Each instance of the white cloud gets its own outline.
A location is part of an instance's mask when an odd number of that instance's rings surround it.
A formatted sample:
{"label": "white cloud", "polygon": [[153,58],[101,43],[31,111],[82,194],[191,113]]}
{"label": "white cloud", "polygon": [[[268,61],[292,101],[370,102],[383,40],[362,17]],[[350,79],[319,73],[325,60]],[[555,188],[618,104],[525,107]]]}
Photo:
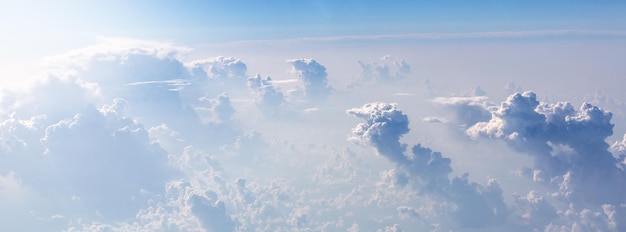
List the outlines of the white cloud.
{"label": "white cloud", "polygon": [[[86,109],[71,119],[63,120],[46,128],[45,135],[41,140],[46,150],[45,155],[54,168],[47,174],[54,185],[53,189],[46,189],[51,196],[60,197],[79,196],[81,203],[108,218],[113,218],[134,215],[139,206],[143,205],[141,191],[159,192],[166,180],[176,173],[167,164],[167,154],[161,148],[150,143],[147,131],[142,127],[131,120],[118,116],[115,111],[107,111],[101,112],[89,105]],[[109,109],[118,107],[106,107]]]}
{"label": "white cloud", "polygon": [[435,198],[441,198],[453,204],[455,208],[452,212],[453,224],[459,228],[482,228],[494,225],[502,224],[509,214],[509,210],[503,200],[502,191],[495,180],[491,180],[485,185],[468,181],[468,174],[451,179],[447,177],[452,171],[450,165],[452,160],[442,156],[441,152],[435,152],[419,144],[412,147],[412,154],[404,154],[407,145],[400,143],[400,137],[409,132],[408,125],[408,117],[398,110],[396,104],[378,103],[368,103],[362,107],[348,110],[348,114],[364,119],[367,123],[362,123],[353,129],[354,138],[363,140],[396,165],[403,173],[394,172],[395,178],[400,185],[406,185],[407,180],[414,183],[423,193]]}
{"label": "white cloud", "polygon": [[358,63],[361,69],[361,78],[365,81],[370,81],[383,82],[396,80],[404,78],[407,78],[407,76],[410,72],[410,67],[403,58],[397,58],[387,55],[380,58],[379,61],[369,62],[359,61]]}
{"label": "white cloud", "polygon": [[[488,122],[478,122],[467,130],[468,135],[476,137],[482,136],[503,139],[514,149],[534,157],[534,173],[542,175],[541,179],[550,180],[547,184],[553,187],[554,202],[569,201],[573,209],[565,209],[582,217],[575,227],[591,229],[606,228],[597,226],[608,224],[603,218],[604,223],[594,222],[596,217],[587,217],[591,215],[602,215],[591,211],[606,207],[613,208],[618,207],[626,201],[623,188],[615,187],[617,183],[622,183],[626,177],[621,165],[622,161],[611,154],[606,139],[613,133],[612,114],[585,102],[577,111],[569,102],[561,102],[553,104],[538,102],[534,93],[526,92],[513,94],[497,108],[492,111],[492,119]],[[526,219],[531,221],[533,225],[551,223],[546,215],[555,215],[555,206],[548,205],[536,192],[531,192],[522,202],[523,207],[528,209]],[[623,220],[617,220],[610,230],[615,230],[615,226],[623,224]],[[544,220],[536,219],[533,213],[539,213]],[[566,215],[559,215],[559,219],[571,217]],[[550,230],[557,229],[552,224]],[[617,144],[614,149],[619,149]]]}
{"label": "white cloud", "polygon": [[247,66],[244,62],[237,58],[233,57],[226,57],[218,56],[218,57],[201,60],[197,60],[190,63],[191,68],[205,73],[208,78],[216,79],[239,78],[246,78]]}
{"label": "white cloud", "polygon": [[298,76],[302,81],[304,85],[304,90],[307,97],[314,99],[321,98],[325,98],[332,92],[332,88],[328,84],[327,76],[326,67],[320,64],[314,59],[294,59],[286,61],[293,66],[291,72]]}
{"label": "white cloud", "polygon": [[[378,49],[330,55],[314,51],[317,47],[287,52],[270,46],[271,53],[233,52],[237,57],[212,55],[207,51],[190,62],[186,56],[190,49],[169,43],[110,39],[51,59],[43,78],[22,89],[3,90],[0,104],[0,191],[2,207],[0,214],[8,223],[0,225],[1,230],[13,230],[27,224],[28,230],[111,231],[323,231],[369,230],[392,231],[497,231],[624,230],[624,166],[624,141],[608,145],[620,115],[587,103],[578,108],[567,102],[548,103],[531,92],[514,94],[497,106],[488,99],[520,88],[517,84],[504,91],[500,82],[517,68],[494,79],[478,78],[477,67],[455,66],[454,59],[436,60],[441,48],[411,47],[416,49]],[[542,36],[575,32],[551,33],[451,34],[430,36],[438,38]],[[342,90],[330,86],[364,76],[387,83]],[[305,54],[325,61],[325,66],[312,59],[290,59],[291,73],[284,73],[284,59]],[[440,132],[442,126],[462,130],[463,141]],[[410,59],[387,57],[371,62],[355,62],[391,52]],[[517,163],[516,152],[527,153],[535,162]],[[520,170],[518,176],[491,171],[495,169]],[[260,70],[278,79],[257,75],[250,77],[247,72]],[[431,67],[439,65],[450,72],[442,74]],[[410,61],[417,61],[419,69],[409,70]],[[464,85],[459,89],[447,88],[446,84]],[[274,58],[277,65],[265,67]],[[282,90],[299,83],[299,88]],[[357,144],[346,142],[346,135]]]}

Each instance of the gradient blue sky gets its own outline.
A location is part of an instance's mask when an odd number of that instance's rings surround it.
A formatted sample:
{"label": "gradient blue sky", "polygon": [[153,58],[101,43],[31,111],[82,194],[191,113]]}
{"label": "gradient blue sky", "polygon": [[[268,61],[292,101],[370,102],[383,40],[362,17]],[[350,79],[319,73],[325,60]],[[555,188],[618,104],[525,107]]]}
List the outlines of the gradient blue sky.
{"label": "gradient blue sky", "polygon": [[172,41],[189,46],[247,40],[257,40],[356,35],[404,34],[413,33],[463,33],[509,31],[568,30],[626,31],[626,3],[619,1],[533,1],[513,2],[491,1],[278,1],[76,1],[69,0],[57,1],[8,1],[0,1],[0,67],[11,76],[28,69],[28,64],[40,58],[87,46],[101,37],[114,37]]}
{"label": "gradient blue sky", "polygon": [[88,41],[97,36],[125,37],[155,39],[168,39],[187,44],[241,40],[272,39],[319,36],[388,34],[440,32],[466,32],[573,29],[598,30],[625,30],[626,18],[623,14],[626,4],[618,1],[525,1],[518,3],[495,1],[305,1],[102,1],[42,1],[38,2],[2,1],[0,13],[0,30],[4,36],[2,44],[35,41],[44,43],[48,40]]}

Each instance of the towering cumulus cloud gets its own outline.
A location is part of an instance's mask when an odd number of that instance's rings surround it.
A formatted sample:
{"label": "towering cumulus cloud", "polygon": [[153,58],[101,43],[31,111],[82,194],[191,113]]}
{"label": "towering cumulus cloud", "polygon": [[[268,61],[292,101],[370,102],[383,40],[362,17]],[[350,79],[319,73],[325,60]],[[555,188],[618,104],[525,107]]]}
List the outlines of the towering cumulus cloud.
{"label": "towering cumulus cloud", "polygon": [[418,189],[434,199],[444,199],[455,205],[451,211],[454,224],[461,228],[481,228],[503,223],[508,214],[508,210],[503,200],[502,193],[499,186],[494,180],[490,180],[487,186],[467,181],[467,174],[450,180],[448,176],[452,171],[450,166],[451,160],[442,156],[440,152],[435,152],[418,144],[413,146],[411,154],[405,154],[406,145],[399,142],[400,137],[409,132],[407,116],[397,109],[397,104],[379,103],[369,103],[360,108],[350,109],[346,112],[367,122],[358,124],[353,130],[353,139],[374,146],[377,152],[392,161],[403,173],[396,173],[400,179],[407,178]]}
{"label": "towering cumulus cloud", "polygon": [[[556,201],[570,201],[569,209],[559,209],[581,214],[581,218],[587,212],[599,211],[600,218],[614,219],[613,229],[624,228],[623,206],[626,202],[626,190],[623,186],[626,180],[626,173],[621,159],[615,157],[609,152],[606,138],[613,134],[612,114],[585,102],[577,109],[567,102],[560,102],[553,104],[539,102],[533,92],[514,93],[492,112],[492,118],[487,122],[480,122],[467,129],[467,134],[474,138],[485,137],[505,140],[514,149],[534,157],[534,165],[528,173],[536,181],[551,186],[554,192],[551,196],[561,196]],[[532,202],[544,202],[534,192],[525,199]],[[552,224],[553,228],[559,228]]]}
{"label": "towering cumulus cloud", "polygon": [[406,149],[406,145],[399,142],[400,137],[409,132],[408,123],[409,125],[408,117],[398,110],[396,104],[378,103],[369,103],[360,108],[349,109],[347,113],[356,117],[366,120],[366,123],[360,123],[353,130],[354,140],[362,140],[368,144],[372,145],[377,149],[378,153],[385,156],[394,162],[401,163],[405,162],[408,158],[403,154]]}
{"label": "towering cumulus cloud", "polygon": [[295,59],[286,61],[292,65],[292,72],[294,73],[303,81],[305,93],[308,98],[324,98],[328,96],[332,90],[332,89],[328,84],[326,68],[313,59]]}

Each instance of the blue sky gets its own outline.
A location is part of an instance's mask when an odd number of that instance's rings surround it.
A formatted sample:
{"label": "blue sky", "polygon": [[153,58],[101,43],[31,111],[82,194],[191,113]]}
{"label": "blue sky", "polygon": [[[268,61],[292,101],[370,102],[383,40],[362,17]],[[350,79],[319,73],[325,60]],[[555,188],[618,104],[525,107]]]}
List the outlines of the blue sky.
{"label": "blue sky", "polygon": [[590,30],[623,30],[626,20],[622,13],[626,3],[615,1],[552,1],[547,3],[540,1],[509,2],[491,1],[286,1],[261,2],[257,1],[118,1],[92,2],[72,1],[23,3],[18,1],[4,1],[3,5],[2,28],[3,34],[26,40],[31,36],[59,37],[65,39],[91,39],[95,36],[136,37],[171,39],[187,43],[223,42],[223,41],[341,35],[396,34],[434,32],[471,32],[525,30],[583,29]]}
{"label": "blue sky", "polygon": [[562,30],[600,30],[621,31],[626,30],[626,17],[622,13],[626,3],[618,1],[525,1],[521,2],[497,1],[290,1],[185,1],[181,2],[165,1],[113,1],[95,2],[73,1],[34,1],[30,2],[16,1],[2,1],[0,12],[0,48],[4,51],[0,58],[8,69],[18,66],[25,66],[16,60],[31,60],[86,46],[101,37],[113,37],[167,40],[191,45],[195,45],[247,40],[257,40],[356,35],[404,34],[415,33],[463,33],[509,31]]}
{"label": "blue sky", "polygon": [[615,1],[244,1],[144,1],[0,1],[0,207],[0,231],[19,231],[513,231],[626,231],[626,95],[622,89],[626,84],[626,3]]}

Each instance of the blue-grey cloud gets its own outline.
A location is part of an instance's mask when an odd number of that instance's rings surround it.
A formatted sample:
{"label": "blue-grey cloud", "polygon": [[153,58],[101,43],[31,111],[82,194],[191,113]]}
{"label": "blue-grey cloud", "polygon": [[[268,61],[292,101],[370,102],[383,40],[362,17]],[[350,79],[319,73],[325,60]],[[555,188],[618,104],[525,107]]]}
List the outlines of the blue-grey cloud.
{"label": "blue-grey cloud", "polygon": [[378,153],[397,163],[404,163],[408,158],[403,154],[406,149],[406,144],[401,144],[399,140],[405,134],[409,132],[408,123],[409,125],[408,117],[403,112],[398,109],[396,104],[378,103],[369,103],[359,108],[347,109],[347,113],[364,120],[367,122],[358,124],[353,130],[354,140],[361,140],[377,149]]}
{"label": "blue-grey cloud", "polygon": [[[360,108],[349,109],[347,113],[367,121],[358,125],[353,130],[353,139],[364,142],[374,147],[378,153],[386,157],[405,173],[396,173],[397,177],[401,179],[406,178],[416,184],[420,190],[436,198],[442,198],[453,203],[456,207],[453,213],[454,223],[461,228],[481,228],[491,225],[503,224],[509,213],[502,195],[502,191],[497,183],[492,180],[486,185],[469,182],[466,175],[449,179],[448,175],[452,172],[451,160],[442,156],[441,152],[435,152],[418,144],[413,147],[410,154],[405,154],[406,146],[399,141],[400,137],[409,132],[408,123],[408,117],[397,109],[397,104],[379,103],[369,103]],[[406,181],[398,181],[399,184]]]}
{"label": "blue-grey cloud", "polygon": [[[575,214],[594,211],[601,211],[607,207],[615,207],[617,212],[624,211],[621,207],[626,201],[626,188],[617,187],[626,180],[626,173],[623,169],[622,159],[613,156],[606,141],[607,137],[613,134],[612,114],[596,106],[586,103],[577,109],[567,102],[560,102],[553,104],[539,102],[533,92],[511,94],[499,107],[493,109],[490,121],[477,123],[468,129],[467,134],[475,138],[484,137],[502,139],[514,149],[529,155],[534,158],[533,173],[533,180],[542,182],[553,188],[555,198],[552,204],[564,201],[569,202]],[[523,204],[530,214],[535,211],[543,215],[555,215],[544,211],[552,208],[542,201],[537,202],[539,198],[534,193],[527,197]],[[624,226],[624,219],[616,219],[613,226],[618,229]],[[559,215],[560,220],[565,220],[566,215]],[[593,226],[585,228],[603,228]],[[539,203],[542,206],[532,206]],[[536,210],[532,207],[542,207]],[[553,221],[540,221],[546,223]]]}

